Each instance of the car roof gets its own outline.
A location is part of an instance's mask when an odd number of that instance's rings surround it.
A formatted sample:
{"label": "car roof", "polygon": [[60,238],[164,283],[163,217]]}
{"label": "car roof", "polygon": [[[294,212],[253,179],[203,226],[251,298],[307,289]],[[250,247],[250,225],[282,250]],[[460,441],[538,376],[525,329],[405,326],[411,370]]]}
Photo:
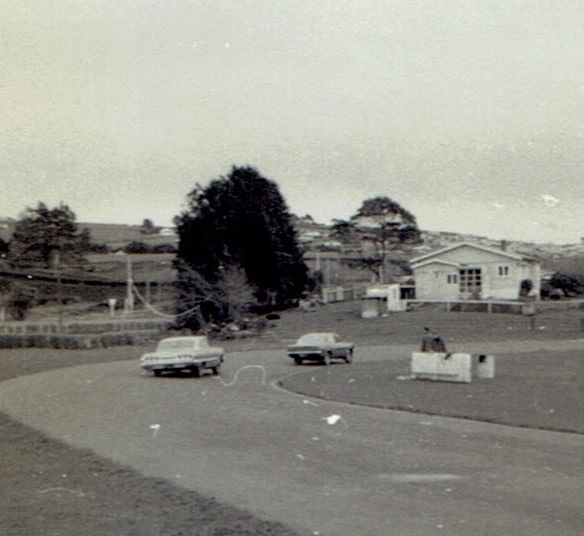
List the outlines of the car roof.
{"label": "car roof", "polygon": [[328,336],[332,335],[334,336],[338,336],[338,334],[334,332],[309,332],[302,335],[301,336],[301,337],[310,336]]}
{"label": "car roof", "polygon": [[205,339],[208,337],[204,336],[178,336],[174,337],[170,337],[162,339],[158,342],[175,341],[186,341],[191,340],[193,341],[198,340]]}

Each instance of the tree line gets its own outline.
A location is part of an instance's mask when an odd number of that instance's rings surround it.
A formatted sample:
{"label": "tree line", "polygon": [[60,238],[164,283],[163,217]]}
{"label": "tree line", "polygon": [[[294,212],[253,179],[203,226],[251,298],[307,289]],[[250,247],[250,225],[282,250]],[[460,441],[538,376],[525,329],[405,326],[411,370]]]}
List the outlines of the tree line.
{"label": "tree line", "polygon": [[[187,208],[174,218],[178,239],[175,254],[177,327],[198,330],[204,324],[232,322],[250,310],[271,311],[290,307],[316,288],[322,280],[321,274],[310,272],[305,263],[290,211],[275,182],[262,176],[254,167],[234,167],[227,175],[214,178],[205,186],[197,184],[187,196]],[[62,203],[52,209],[40,201],[36,208],[27,208],[16,223],[13,235],[8,243],[0,242],[0,251],[4,259],[13,265],[50,268],[83,264],[86,253],[107,251],[107,247],[93,242],[89,230],[78,228],[74,211]],[[419,241],[420,233],[414,216],[394,201],[386,197],[376,197],[366,201],[350,220],[334,222],[332,236],[346,243],[369,243],[361,257],[352,261],[370,269],[383,280],[383,268],[394,244]],[[138,253],[152,252],[139,240],[126,245],[127,252]],[[144,219],[141,230],[144,235],[158,231],[151,220]]]}
{"label": "tree line", "polygon": [[[254,167],[233,167],[227,175],[214,178],[205,186],[197,184],[187,196],[187,208],[174,218],[179,245],[157,246],[161,250],[156,250],[139,241],[130,242],[125,248],[128,253],[168,252],[175,254],[174,264],[177,273],[175,313],[179,316],[175,327],[197,330],[206,325],[233,322],[250,312],[272,311],[291,307],[308,294],[315,291],[322,282],[322,274],[309,270],[305,263],[290,211],[275,182],[262,176]],[[35,208],[27,208],[15,224],[14,233],[8,242],[0,241],[0,255],[8,265],[50,268],[84,265],[87,253],[107,251],[107,246],[94,243],[89,230],[78,226],[74,212],[63,203],[52,209],[40,201]],[[370,270],[379,281],[387,282],[389,278],[385,272],[392,262],[392,250],[403,244],[414,244],[421,241],[421,234],[414,215],[389,197],[377,196],[364,201],[356,213],[347,220],[335,220],[331,228],[331,238],[339,240],[345,248],[360,252],[348,261],[351,265]],[[569,267],[562,271],[556,272],[550,281],[550,286],[566,295],[584,294],[584,275]],[[159,231],[149,219],[143,219],[141,234],[152,234]],[[23,302],[23,290],[17,288],[12,302]],[[0,292],[6,294],[8,285],[0,280]]]}

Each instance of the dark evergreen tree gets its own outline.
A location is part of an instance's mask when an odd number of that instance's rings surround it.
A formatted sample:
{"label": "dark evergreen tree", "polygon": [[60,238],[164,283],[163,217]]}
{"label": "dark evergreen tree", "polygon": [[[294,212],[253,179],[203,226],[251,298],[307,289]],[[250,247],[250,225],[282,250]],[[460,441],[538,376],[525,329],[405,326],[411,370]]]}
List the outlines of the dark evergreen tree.
{"label": "dark evergreen tree", "polygon": [[[274,182],[263,177],[252,167],[233,167],[229,176],[214,179],[205,189],[198,184],[189,195],[189,209],[175,219],[179,238],[177,258],[209,284],[217,286],[227,271],[242,269],[257,301],[275,307],[285,307],[299,298],[307,283],[307,271],[286,204]],[[186,270],[182,270],[182,278],[193,278]],[[179,286],[185,287],[180,281],[181,271],[179,262]],[[179,311],[187,303],[179,301]]]}
{"label": "dark evergreen tree", "polygon": [[6,255],[9,251],[9,242],[6,241],[1,238],[0,239],[0,260],[4,260],[6,257]]}
{"label": "dark evergreen tree", "polygon": [[9,259],[14,262],[35,264],[50,268],[53,264],[80,262],[83,258],[83,251],[84,245],[89,238],[86,233],[80,233],[75,220],[76,216],[67,205],[61,203],[58,207],[50,209],[41,201],[35,209],[28,208],[20,219],[16,222],[14,232],[10,244]]}

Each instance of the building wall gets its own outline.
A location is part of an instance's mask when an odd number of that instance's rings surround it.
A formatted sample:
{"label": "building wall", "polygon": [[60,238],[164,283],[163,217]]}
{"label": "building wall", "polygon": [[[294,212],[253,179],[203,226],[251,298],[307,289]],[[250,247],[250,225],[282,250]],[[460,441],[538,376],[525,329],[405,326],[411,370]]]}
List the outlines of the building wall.
{"label": "building wall", "polygon": [[461,293],[459,269],[455,267],[436,262],[414,269],[416,284],[416,298],[422,300],[435,300],[484,299],[515,300],[519,298],[520,284],[525,279],[531,279],[533,286],[532,295],[539,297],[540,283],[540,267],[536,264],[516,260],[470,248],[460,248],[460,250],[449,252],[439,258],[446,260],[463,264],[465,269],[481,269],[481,296],[476,296]]}
{"label": "building wall", "polygon": [[[432,263],[414,270],[416,299],[421,300],[437,300],[450,301],[457,300],[459,296],[459,278],[457,269],[440,263]],[[448,275],[451,281],[456,281],[456,283],[448,283]]]}

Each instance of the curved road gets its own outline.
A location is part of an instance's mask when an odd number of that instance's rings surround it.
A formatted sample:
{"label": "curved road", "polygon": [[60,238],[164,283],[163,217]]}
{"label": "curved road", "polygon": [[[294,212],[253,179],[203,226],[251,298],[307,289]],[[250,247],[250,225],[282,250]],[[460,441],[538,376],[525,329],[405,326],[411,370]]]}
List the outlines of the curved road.
{"label": "curved road", "polygon": [[[128,361],[55,370],[0,383],[0,409],[22,422],[71,445],[90,449],[100,455],[130,466],[147,476],[163,477],[176,484],[248,510],[264,518],[283,522],[305,535],[340,536],[510,535],[519,536],[584,535],[582,500],[584,496],[584,436],[516,428],[469,421],[352,406],[298,396],[277,388],[275,378],[300,371],[310,375],[310,366],[297,368],[280,351],[239,352],[229,355],[221,376],[155,378],[141,373],[136,364]],[[394,359],[407,354],[411,347],[362,349],[360,360]]]}

